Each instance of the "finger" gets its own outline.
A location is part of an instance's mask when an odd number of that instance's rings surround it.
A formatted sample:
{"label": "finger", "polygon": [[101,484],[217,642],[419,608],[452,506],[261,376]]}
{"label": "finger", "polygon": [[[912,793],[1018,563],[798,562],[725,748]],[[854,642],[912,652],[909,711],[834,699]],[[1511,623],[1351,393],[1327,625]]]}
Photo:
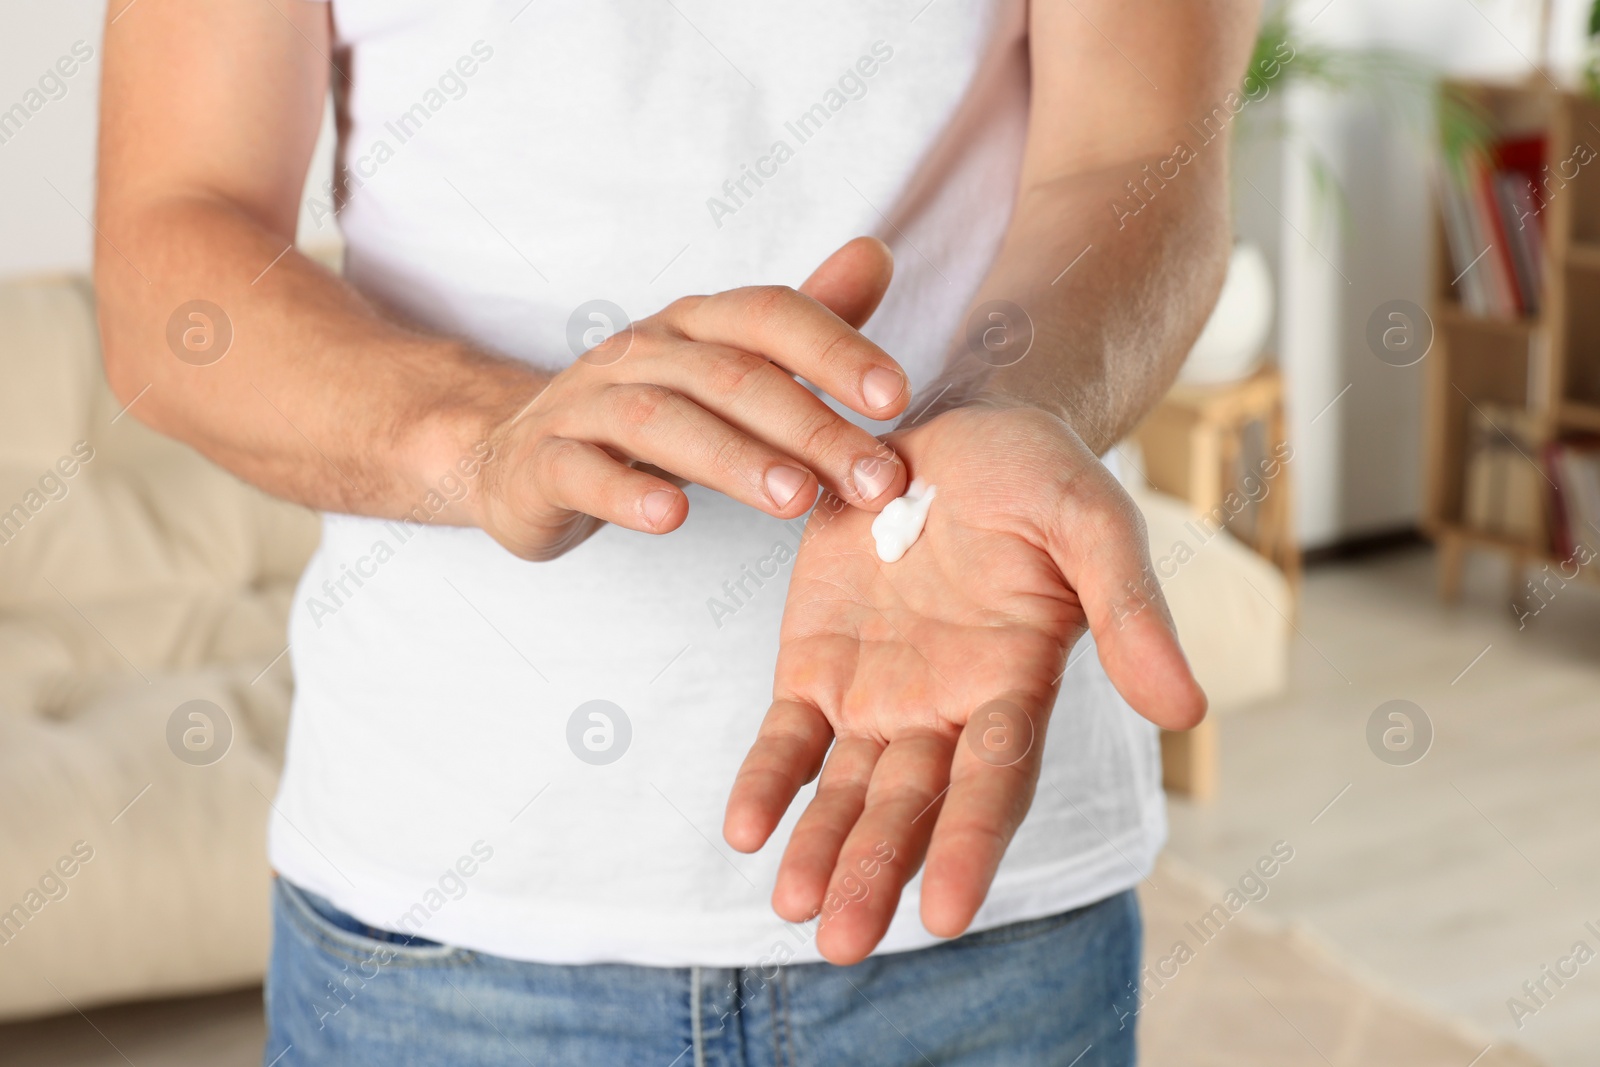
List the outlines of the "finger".
{"label": "finger", "polygon": [[862,236],[853,239],[829,256],[799,288],[800,292],[815,299],[849,325],[859,330],[870,319],[888,288],[893,274],[893,255],[887,245],[876,237]]}
{"label": "finger", "polygon": [[984,901],[1001,860],[1031,804],[1039,776],[1048,698],[1031,700],[1020,698],[993,701],[980,708],[968,722],[952,758],[950,787],[942,803],[927,852],[921,892],[921,917],[926,930],[939,937],[954,938],[965,932]]}
{"label": "finger", "polygon": [[648,366],[652,381],[677,391],[740,430],[793,457],[818,476],[821,483],[846,500],[868,510],[878,510],[903,493],[907,482],[906,470],[889,447],[836,412],[793,377],[763,357],[735,348],[692,342],[669,345],[662,359]]}
{"label": "finger", "polygon": [[773,906],[778,915],[792,922],[804,922],[818,914],[841,849],[864,807],[874,767],[884,746],[875,739],[851,737],[840,738],[827,758],[816,793],[796,825],[780,865],[773,896]]}
{"label": "finger", "polygon": [[842,846],[825,894],[817,937],[818,950],[833,963],[847,965],[860,961],[881,941],[897,908],[903,888],[920,867],[938,815],[938,809],[949,778],[954,736],[927,731],[894,740],[886,747],[875,768],[862,814]]}
{"label": "finger", "polygon": [[904,411],[911,395],[905,373],[889,355],[813,297],[784,286],[757,286],[726,291],[702,299],[682,301],[666,310],[672,324],[693,340],[751,351],[806,379],[853,410],[876,419],[888,419]]}
{"label": "finger", "polygon": [[1059,569],[1078,596],[1096,642],[1099,658],[1115,688],[1139,714],[1167,730],[1188,730],[1203,720],[1207,701],[1181,649],[1175,627],[1150,560],[1143,517],[1126,493],[1112,483],[1084,496],[1072,508],[1075,513],[1050,523],[1049,549]]}
{"label": "finger", "polygon": [[737,430],[686,397],[660,385],[620,384],[606,387],[601,401],[604,417],[591,431],[596,442],[612,445],[637,458],[783,519],[797,517],[809,509],[817,497],[816,477],[782,452]]}
{"label": "finger", "polygon": [[659,478],[631,468],[591,443],[561,438],[547,438],[535,454],[532,468],[535,482],[542,496],[557,508],[587,514],[613,524],[648,533],[665,533],[677,528],[687,515],[688,505],[684,494],[675,486]]}
{"label": "finger", "polygon": [[815,706],[799,701],[779,700],[772,705],[736,777],[726,809],[723,832],[725,840],[738,851],[750,853],[762,847],[788,809],[799,789],[816,776],[834,736],[828,721]]}

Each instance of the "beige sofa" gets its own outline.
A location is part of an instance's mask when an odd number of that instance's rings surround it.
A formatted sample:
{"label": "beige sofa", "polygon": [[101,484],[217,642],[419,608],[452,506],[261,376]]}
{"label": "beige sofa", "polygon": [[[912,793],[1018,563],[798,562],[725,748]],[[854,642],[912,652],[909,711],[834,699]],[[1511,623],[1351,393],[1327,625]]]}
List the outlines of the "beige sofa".
{"label": "beige sofa", "polygon": [[[311,513],[266,497],[123,413],[103,383],[91,295],[83,279],[62,277],[0,284],[0,586],[0,1019],[57,1012],[115,1000],[210,990],[259,980],[268,945],[268,878],[264,837],[288,716],[290,676],[283,634],[293,583],[317,541]],[[1288,593],[1276,572],[1242,546],[1219,537],[1176,575],[1167,588],[1196,669],[1220,710],[1266,695],[1282,684]],[[1163,548],[1180,534],[1188,512],[1172,499],[1143,496],[1153,543]]]}
{"label": "beige sofa", "polygon": [[[265,818],[276,780],[287,720],[289,681],[284,633],[291,588],[319,535],[313,514],[270,499],[124,414],[104,384],[90,293],[82,279],[59,278],[0,286],[0,600],[0,1018],[66,1010],[108,1000],[206,989],[252,981],[260,975],[268,931]],[[167,743],[169,719],[180,704],[208,700],[226,714],[233,738],[224,758],[203,766],[181,761]]]}

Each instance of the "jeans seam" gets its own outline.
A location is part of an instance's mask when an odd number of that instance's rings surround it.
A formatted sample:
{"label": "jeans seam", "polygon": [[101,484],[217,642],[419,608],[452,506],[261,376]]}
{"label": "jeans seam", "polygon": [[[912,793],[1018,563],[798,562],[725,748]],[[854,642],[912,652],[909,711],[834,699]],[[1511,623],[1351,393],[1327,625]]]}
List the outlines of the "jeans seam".
{"label": "jeans seam", "polygon": [[774,1009],[775,1056],[779,1067],[787,1067],[794,1062],[789,1013],[789,999],[787,984],[787,968],[778,966],[778,980],[774,985]]}
{"label": "jeans seam", "polygon": [[705,1067],[705,1058],[704,1039],[701,1016],[702,1010],[701,987],[701,975],[699,966],[690,966],[690,985],[691,1037],[694,1054],[694,1067]]}

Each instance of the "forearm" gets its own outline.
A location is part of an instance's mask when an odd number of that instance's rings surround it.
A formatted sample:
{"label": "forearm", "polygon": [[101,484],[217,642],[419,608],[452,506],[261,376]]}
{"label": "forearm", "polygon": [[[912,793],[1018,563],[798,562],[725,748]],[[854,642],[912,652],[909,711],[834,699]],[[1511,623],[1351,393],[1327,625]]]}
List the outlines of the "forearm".
{"label": "forearm", "polygon": [[[1035,4],[1029,8],[1030,116],[1016,205],[1001,249],[967,316],[968,326],[952,345],[946,377],[923,395],[945,394],[933,407],[988,401],[1044,407],[1065,419],[1092,449],[1103,455],[1165,392],[1216,299],[1228,254],[1228,127],[1251,48],[1260,0],[1188,0],[1159,10],[1118,0],[1077,0],[1069,4]],[[1007,342],[1031,327],[1032,345],[1020,360],[1014,347],[991,353],[974,340],[970,314],[993,300],[1016,305]]]}
{"label": "forearm", "polygon": [[[408,328],[367,301],[339,278],[291,248],[283,226],[268,225],[223,198],[173,195],[143,199],[109,193],[102,196],[96,279],[107,375],[114,391],[136,418],[190,445],[235,474],[277,496],[320,509],[384,517],[412,516],[465,457],[482,457],[481,441],[541,389],[547,377],[526,365],[476,350],[467,343]],[[221,307],[231,327],[232,344],[215,363],[216,351],[173,351],[167,325],[175,309],[199,296]],[[424,509],[434,521],[464,523],[471,519],[443,494],[444,506]]]}
{"label": "forearm", "polygon": [[[1167,389],[1214,302],[1224,274],[1230,244],[1226,188],[1226,148],[1220,140],[1155,191],[1135,216],[1116,205],[1137,206],[1125,183],[1145,181],[1141,160],[1066,177],[1022,191],[999,255],[974,300],[939,380],[922,391],[929,401],[913,404],[913,416],[920,422],[947,408],[975,402],[1020,403],[1049,410],[1063,419],[1099,454],[1131,430]],[[1001,324],[1008,345],[1031,342],[1024,357],[1003,347],[993,351],[976,342],[984,327],[984,307],[998,300],[1019,307],[1026,318]]]}

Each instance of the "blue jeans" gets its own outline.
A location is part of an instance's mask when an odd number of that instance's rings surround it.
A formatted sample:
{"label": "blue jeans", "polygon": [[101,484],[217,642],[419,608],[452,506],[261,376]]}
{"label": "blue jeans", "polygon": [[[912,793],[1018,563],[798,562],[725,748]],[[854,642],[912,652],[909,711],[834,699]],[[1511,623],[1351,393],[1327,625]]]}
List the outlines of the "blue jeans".
{"label": "blue jeans", "polygon": [[849,968],[814,962],[761,969],[661,968],[616,964],[561,966],[518,962],[369,927],[281,877],[276,880],[272,958],[266,989],[268,1036],[264,1064],[354,1067],[429,1067],[643,1065],[652,1067],[801,1067],[858,1064],[913,1067],[969,1065],[1127,1067],[1135,1062],[1133,1000],[1142,934],[1137,902],[1131,891],[1074,911],[977,933],[922,950],[872,957]]}

